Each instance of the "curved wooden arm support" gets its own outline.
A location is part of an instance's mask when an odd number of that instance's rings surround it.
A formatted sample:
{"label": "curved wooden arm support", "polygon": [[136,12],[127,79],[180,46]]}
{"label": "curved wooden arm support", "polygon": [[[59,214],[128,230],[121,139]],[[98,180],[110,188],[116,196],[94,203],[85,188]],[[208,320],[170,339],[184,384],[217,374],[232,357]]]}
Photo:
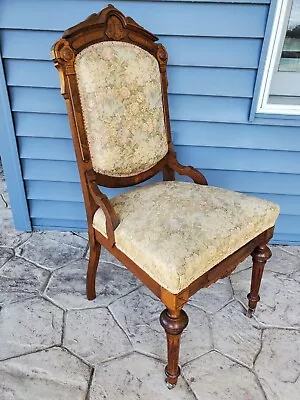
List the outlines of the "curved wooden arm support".
{"label": "curved wooden arm support", "polygon": [[96,182],[96,176],[94,171],[90,170],[86,172],[87,182],[90,194],[96,205],[101,208],[105,215],[106,221],[106,231],[109,242],[112,247],[115,243],[115,239],[114,230],[116,229],[120,222],[119,218],[116,213],[110,201],[107,196],[100,191]]}
{"label": "curved wooden arm support", "polygon": [[208,184],[206,179],[203,174],[193,167],[191,166],[184,166],[180,164],[177,160],[175,155],[173,155],[169,160],[169,166],[176,172],[180,175],[184,175],[189,177],[196,183],[202,185],[206,185]]}

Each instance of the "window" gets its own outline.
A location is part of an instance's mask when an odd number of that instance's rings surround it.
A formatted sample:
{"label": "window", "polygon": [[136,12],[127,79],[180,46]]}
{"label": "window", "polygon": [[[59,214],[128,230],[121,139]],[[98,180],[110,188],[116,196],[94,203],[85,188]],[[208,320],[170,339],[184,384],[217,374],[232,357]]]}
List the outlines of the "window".
{"label": "window", "polygon": [[276,7],[273,25],[262,81],[262,86],[259,96],[257,112],[262,113],[294,115],[300,115],[300,0],[278,0]]}

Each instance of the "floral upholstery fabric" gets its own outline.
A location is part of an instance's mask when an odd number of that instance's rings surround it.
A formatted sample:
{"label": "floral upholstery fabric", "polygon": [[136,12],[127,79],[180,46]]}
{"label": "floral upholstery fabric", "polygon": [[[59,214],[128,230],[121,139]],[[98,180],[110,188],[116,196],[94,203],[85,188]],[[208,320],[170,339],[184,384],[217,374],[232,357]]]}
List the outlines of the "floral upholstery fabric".
{"label": "floral upholstery fabric", "polygon": [[165,156],[168,150],[162,102],[160,71],[157,60],[146,51],[136,46],[126,43],[109,41],[95,44],[83,50],[77,55],[75,65],[85,127],[89,144],[93,167],[96,172],[112,176],[131,176],[147,170],[152,167]]}
{"label": "floral upholstery fabric", "polygon": [[[172,293],[178,293],[192,282],[259,234],[274,225],[279,213],[279,207],[271,202],[219,188],[184,182],[163,182],[139,187],[115,197],[111,200],[120,219],[120,223],[115,232],[116,246],[157,282]],[[93,224],[94,228],[106,236],[104,212],[100,209],[95,212]]]}

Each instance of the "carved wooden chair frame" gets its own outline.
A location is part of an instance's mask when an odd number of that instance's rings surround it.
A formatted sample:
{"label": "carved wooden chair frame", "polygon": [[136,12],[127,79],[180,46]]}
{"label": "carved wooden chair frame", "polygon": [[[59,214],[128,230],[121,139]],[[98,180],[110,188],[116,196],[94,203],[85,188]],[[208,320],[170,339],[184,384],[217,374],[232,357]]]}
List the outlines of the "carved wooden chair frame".
{"label": "carved wooden chair frame", "polygon": [[[140,26],[131,17],[126,17],[119,11],[110,5],[99,13],[91,15],[84,21],[64,32],[63,37],[52,47],[52,56],[60,77],[61,92],[66,102],[86,209],[90,250],[86,287],[88,300],[96,298],[95,285],[96,273],[100,255],[101,246],[103,246],[120,261],[158,297],[166,307],[160,317],[160,321],[167,334],[168,356],[168,363],[165,370],[167,381],[170,387],[175,385],[180,374],[180,369],[178,365],[181,333],[188,323],[188,316],[182,309],[192,295],[202,288],[207,287],[219,279],[227,276],[235,269],[238,264],[252,253],[253,265],[251,288],[249,295],[249,307],[247,315],[251,317],[259,300],[259,289],[265,263],[271,256],[271,252],[266,244],[272,238],[274,227],[263,232],[224,260],[194,281],[178,294],[173,294],[160,285],[146,273],[126,255],[115,246],[115,239],[114,232],[119,223],[119,219],[109,199],[99,189],[98,185],[113,188],[128,187],[145,181],[162,171],[164,180],[175,180],[175,173],[188,176],[196,183],[202,185],[208,185],[205,177],[197,170],[189,166],[183,166],[178,162],[172,145],[167,90],[168,84],[166,70],[168,55],[162,44],[155,44],[158,38]],[[113,177],[97,173],[93,170],[83,118],[75,69],[75,57],[82,50],[90,45],[104,41],[122,41],[141,47],[157,59],[159,66],[161,77],[163,108],[168,141],[168,154],[153,167],[145,172],[129,177]],[[93,215],[99,207],[104,211],[106,222],[107,238],[99,232],[93,228]]]}

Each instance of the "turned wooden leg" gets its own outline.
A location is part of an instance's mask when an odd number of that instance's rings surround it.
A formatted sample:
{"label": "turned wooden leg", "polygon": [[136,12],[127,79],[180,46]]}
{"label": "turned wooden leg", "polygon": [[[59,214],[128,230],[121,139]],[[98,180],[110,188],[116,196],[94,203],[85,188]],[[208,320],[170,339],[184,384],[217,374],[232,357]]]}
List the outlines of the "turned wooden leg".
{"label": "turned wooden leg", "polygon": [[248,306],[247,316],[251,318],[255,310],[257,303],[260,299],[259,294],[259,290],[264,269],[264,267],[267,261],[272,255],[271,251],[266,244],[260,245],[256,247],[252,253],[253,265],[252,270],[251,287],[250,292],[247,297],[249,301]]}
{"label": "turned wooden leg", "polygon": [[86,286],[86,291],[88,300],[94,300],[96,297],[95,285],[96,281],[96,274],[98,266],[100,256],[101,246],[98,242],[94,241],[94,243],[90,244],[90,253],[88,267],[87,271]]}
{"label": "turned wooden leg", "polygon": [[177,382],[178,378],[180,374],[180,369],[178,365],[179,357],[180,341],[182,332],[188,324],[188,317],[184,310],[175,310],[165,309],[160,316],[160,322],[162,326],[165,330],[167,337],[167,341],[168,363],[165,369],[166,378],[169,389],[175,386]]}

